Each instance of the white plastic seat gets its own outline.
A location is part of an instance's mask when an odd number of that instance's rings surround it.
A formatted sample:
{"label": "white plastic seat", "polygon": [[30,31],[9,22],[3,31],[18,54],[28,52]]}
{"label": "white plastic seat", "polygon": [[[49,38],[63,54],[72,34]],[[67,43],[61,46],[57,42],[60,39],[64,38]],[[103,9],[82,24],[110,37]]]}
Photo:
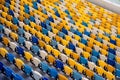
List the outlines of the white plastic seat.
{"label": "white plastic seat", "polygon": [[83,49],[82,49],[78,47],[76,47],[76,51],[80,56],[81,54],[82,52],[83,54]]}
{"label": "white plastic seat", "polygon": [[100,54],[100,59],[104,61],[108,60],[106,59],[108,58],[104,55]]}
{"label": "white plastic seat", "polygon": [[30,49],[33,44],[29,41],[25,41],[25,46],[29,51]]}
{"label": "white plastic seat", "polygon": [[93,69],[97,66],[92,62],[88,61],[88,66],[90,70],[95,70]]}
{"label": "white plastic seat", "polygon": [[64,55],[66,54],[61,53],[60,56],[61,59],[65,64],[68,59],[68,56]]}
{"label": "white plastic seat", "polygon": [[8,37],[9,35],[11,31],[11,30],[7,28],[4,28],[4,32]]}
{"label": "white plastic seat", "polygon": [[40,50],[40,57],[45,60],[46,56],[48,55],[46,51],[42,50]]}
{"label": "white plastic seat", "polygon": [[58,43],[58,48],[61,53],[65,47],[65,46],[62,45]]}
{"label": "white plastic seat", "polygon": [[25,38],[28,40],[30,40],[31,36],[31,34],[27,32],[25,32]]}
{"label": "white plastic seat", "polygon": [[17,46],[17,44],[13,42],[11,42],[10,41],[9,46],[14,52],[15,50],[15,49]]}
{"label": "white plastic seat", "polygon": [[41,80],[42,76],[38,71],[34,71],[33,69],[32,73],[32,77],[36,80]]}
{"label": "white plastic seat", "polygon": [[49,31],[48,32],[48,36],[51,38],[55,37],[55,34]]}
{"label": "white plastic seat", "polygon": [[32,58],[32,62],[37,68],[40,63],[41,62],[38,58],[34,57]]}

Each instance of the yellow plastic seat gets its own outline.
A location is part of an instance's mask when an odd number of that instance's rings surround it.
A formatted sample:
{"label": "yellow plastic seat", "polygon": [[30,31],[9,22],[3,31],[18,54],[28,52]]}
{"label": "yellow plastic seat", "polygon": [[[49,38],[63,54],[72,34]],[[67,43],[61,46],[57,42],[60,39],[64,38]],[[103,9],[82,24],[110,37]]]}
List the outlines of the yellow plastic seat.
{"label": "yellow plastic seat", "polygon": [[57,59],[59,57],[60,53],[57,49],[52,49],[52,53]]}
{"label": "yellow plastic seat", "polygon": [[54,64],[55,60],[55,59],[52,55],[48,55],[47,57],[47,61],[51,64]]}
{"label": "yellow plastic seat", "polygon": [[41,40],[39,40],[38,43],[41,48],[44,48],[46,44],[44,44],[46,43]]}
{"label": "yellow plastic seat", "polygon": [[47,43],[49,43],[51,40],[48,36],[44,35],[44,41]]}
{"label": "yellow plastic seat", "polygon": [[33,28],[37,25],[33,22],[30,22],[30,26]]}
{"label": "yellow plastic seat", "polygon": [[71,56],[70,55],[72,52],[73,51],[67,48],[64,48],[64,52],[67,56]]}
{"label": "yellow plastic seat", "polygon": [[90,37],[94,39],[96,39],[96,35],[92,33],[91,35],[90,33]]}
{"label": "yellow plastic seat", "polygon": [[7,14],[6,19],[10,21],[12,20],[12,16]]}
{"label": "yellow plastic seat", "polygon": [[71,37],[67,35],[65,35],[65,39],[68,41],[72,40],[71,39]]}
{"label": "yellow plastic seat", "polygon": [[18,18],[19,20],[23,22],[25,18],[26,17],[24,17],[20,15]]}
{"label": "yellow plastic seat", "polygon": [[112,73],[115,71],[115,68],[112,66],[108,64],[107,66],[107,70]]}
{"label": "yellow plastic seat", "polygon": [[91,53],[92,49],[90,47],[86,46],[85,48],[85,52],[86,51],[89,53]]}
{"label": "yellow plastic seat", "polygon": [[23,26],[24,30],[28,32],[30,28],[28,25],[25,25]]}
{"label": "yellow plastic seat", "polygon": [[70,67],[74,68],[74,67],[76,63],[73,59],[69,58],[68,58],[67,62],[70,66]]}
{"label": "yellow plastic seat", "polygon": [[116,46],[115,45],[110,43],[110,45],[109,43],[110,48],[115,49]]}
{"label": "yellow plastic seat", "polygon": [[98,60],[98,65],[103,68],[103,69],[107,67],[107,64],[102,60]]}
{"label": "yellow plastic seat", "polygon": [[10,21],[5,21],[5,23],[6,27],[10,28],[12,24]]}
{"label": "yellow plastic seat", "polygon": [[94,74],[94,72],[86,68],[85,72],[87,76],[91,79],[93,78]]}
{"label": "yellow plastic seat", "polygon": [[2,39],[3,41],[3,43],[5,46],[9,46],[8,45],[10,41],[7,37],[3,37]]}
{"label": "yellow plastic seat", "polygon": [[35,36],[36,35],[39,39],[42,39],[43,38],[43,34],[40,32],[36,32]]}
{"label": "yellow plastic seat", "polygon": [[28,52],[24,52],[24,56],[27,61],[29,61],[33,58],[32,54]]}
{"label": "yellow plastic seat", "polygon": [[65,76],[61,74],[58,74],[58,80],[67,80],[69,79]]}
{"label": "yellow plastic seat", "polygon": [[79,48],[84,49],[85,47],[85,45],[81,43],[79,43],[77,44]]}
{"label": "yellow plastic seat", "polygon": [[81,38],[79,37],[81,36],[75,35],[74,34],[74,39],[78,41],[80,41]]}
{"label": "yellow plastic seat", "polygon": [[[58,30],[57,29],[52,28],[52,31],[54,34],[58,34]],[[53,27],[53,26],[52,26]]]}
{"label": "yellow plastic seat", "polygon": [[96,66],[96,70],[98,74],[102,76],[103,74],[104,73],[105,73],[104,69],[101,67]]}
{"label": "yellow plastic seat", "polygon": [[116,62],[120,64],[120,57],[116,56]]}
{"label": "yellow plastic seat", "polygon": [[75,63],[77,64],[75,66],[78,71],[78,72],[82,73],[85,72],[85,67],[79,63]]}
{"label": "yellow plastic seat", "polygon": [[19,28],[15,25],[13,25],[12,24],[11,29],[16,32],[18,29]]}
{"label": "yellow plastic seat", "polygon": [[89,41],[87,43],[88,47],[92,48],[93,47],[93,43]]}
{"label": "yellow plastic seat", "polygon": [[38,32],[33,28],[30,28],[29,30],[32,35],[34,35]]}
{"label": "yellow plastic seat", "polygon": [[106,56],[108,55],[108,52],[106,50],[102,49],[100,50],[101,54],[102,54]]}
{"label": "yellow plastic seat", "polygon": [[33,27],[38,31],[41,31],[42,27],[41,29],[41,26],[37,25]]}
{"label": "yellow plastic seat", "polygon": [[16,33],[12,32],[11,31],[10,36],[14,41],[17,41],[18,39],[18,35]]}
{"label": "yellow plastic seat", "polygon": [[1,14],[3,18],[6,18],[7,14],[8,13],[2,12]]}
{"label": "yellow plastic seat", "polygon": [[18,59],[15,59],[15,65],[20,69],[22,69],[24,65],[24,62],[20,59],[16,58]]}
{"label": "yellow plastic seat", "polygon": [[55,38],[57,42],[60,42],[62,38],[57,35],[56,34]]}
{"label": "yellow plastic seat", "polygon": [[108,46],[104,44],[102,44],[102,48],[106,50],[108,50]]}
{"label": "yellow plastic seat", "polygon": [[61,39],[61,43],[63,46],[67,46],[68,45],[68,41],[67,41],[63,39]]}
{"label": "yellow plastic seat", "polygon": [[8,52],[5,48],[0,48],[0,55],[3,57],[5,57]]}
{"label": "yellow plastic seat", "polygon": [[115,80],[115,76],[111,73],[110,72],[106,72],[106,78],[109,80]]}
{"label": "yellow plastic seat", "polygon": [[90,54],[90,53],[84,51],[82,54],[84,58],[85,57],[87,59],[89,59],[91,55]]}
{"label": "yellow plastic seat", "polygon": [[74,52],[71,52],[70,56],[76,61],[78,60],[80,56],[78,56],[80,55]]}
{"label": "yellow plastic seat", "polygon": [[64,70],[65,74],[70,76],[73,71],[71,68],[65,65],[64,68]]}

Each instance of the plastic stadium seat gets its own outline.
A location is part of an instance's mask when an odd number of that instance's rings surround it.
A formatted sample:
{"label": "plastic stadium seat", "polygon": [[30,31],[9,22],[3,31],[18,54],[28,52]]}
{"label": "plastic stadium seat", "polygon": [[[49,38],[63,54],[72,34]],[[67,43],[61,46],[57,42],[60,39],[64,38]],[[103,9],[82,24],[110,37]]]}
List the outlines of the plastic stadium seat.
{"label": "plastic stadium seat", "polygon": [[98,58],[99,58],[99,54],[101,54],[95,50],[92,50],[92,55]]}
{"label": "plastic stadium seat", "polygon": [[32,76],[35,80],[39,80],[43,77],[42,76],[39,72],[33,70],[32,72]]}
{"label": "plastic stadium seat", "polygon": [[46,51],[42,50],[40,50],[40,57],[44,60],[48,54],[47,53]]}
{"label": "plastic stadium seat", "polygon": [[116,69],[115,74],[117,77],[120,77],[120,70],[118,69]]}
{"label": "plastic stadium seat", "polygon": [[8,53],[7,56],[8,61],[12,63],[14,63],[15,56],[11,53]]}
{"label": "plastic stadium seat", "polygon": [[34,36],[32,36],[32,42],[38,44],[38,38]]}
{"label": "plastic stadium seat", "polygon": [[63,70],[63,66],[65,65],[62,64],[64,63],[59,60],[56,60],[55,62],[56,68]]}
{"label": "plastic stadium seat", "polygon": [[18,43],[23,45],[25,41],[25,38],[20,36],[18,38]]}
{"label": "plastic stadium seat", "polygon": [[88,64],[88,63],[87,59],[81,56],[80,55],[80,59],[79,62],[84,65],[87,66]]}
{"label": "plastic stadium seat", "polygon": [[41,62],[38,58],[34,57],[33,57],[31,61],[32,61],[32,62],[37,68],[39,66]]}
{"label": "plastic stadium seat", "polygon": [[97,80],[105,80],[103,77],[96,74],[94,74],[94,79]]}
{"label": "plastic stadium seat", "polygon": [[28,61],[32,60],[33,56],[32,54],[28,52],[24,52],[24,56],[27,61]]}
{"label": "plastic stadium seat", "polygon": [[21,55],[25,54],[24,53],[24,49],[22,47],[18,46],[16,48],[16,52]]}
{"label": "plastic stadium seat", "polygon": [[50,42],[51,46],[52,46],[56,48],[57,47],[57,43],[56,40],[51,40],[51,44]]}
{"label": "plastic stadium seat", "polygon": [[71,50],[75,51],[75,45],[74,47],[73,43],[69,43],[68,47],[70,48],[68,49],[73,49]]}
{"label": "plastic stadium seat", "polygon": [[17,74],[13,74],[13,79],[16,80],[23,80],[25,79],[21,76]]}
{"label": "plastic stadium seat", "polygon": [[65,54],[60,54],[60,58],[65,64],[68,58]]}
{"label": "plastic stadium seat", "polygon": [[64,70],[65,74],[70,76],[72,74],[73,70],[69,67],[65,65],[64,68]]}
{"label": "plastic stadium seat", "polygon": [[32,72],[32,68],[28,65],[25,64],[23,70],[27,75],[30,75]]}
{"label": "plastic stadium seat", "polygon": [[68,78],[61,74],[58,74],[58,79],[61,80],[68,80]]}
{"label": "plastic stadium seat", "polygon": [[38,46],[36,45],[32,45],[31,50],[34,54],[38,54],[40,50]]}
{"label": "plastic stadium seat", "polygon": [[77,70],[77,71],[81,73],[84,73],[85,69],[86,68],[82,65],[78,63],[77,62],[75,66]]}
{"label": "plastic stadium seat", "polygon": [[1,62],[0,63],[0,70],[4,70],[3,69],[4,64]]}
{"label": "plastic stadium seat", "polygon": [[96,66],[96,64],[92,62],[89,62],[88,60],[88,66],[90,70],[94,70]]}
{"label": "plastic stadium seat", "polygon": [[82,78],[81,74],[79,73],[75,70],[74,70],[72,75],[73,79],[77,80],[81,80]]}
{"label": "plastic stadium seat", "polygon": [[8,38],[4,37],[3,36],[2,40],[5,46],[8,46],[9,42],[10,42]]}
{"label": "plastic stadium seat", "polygon": [[3,57],[5,57],[8,52],[5,48],[0,48],[0,55]]}
{"label": "plastic stadium seat", "polygon": [[10,41],[9,46],[14,52],[17,46],[17,44],[13,42],[11,42]]}
{"label": "plastic stadium seat", "polygon": [[24,65],[24,63],[21,59],[17,59],[16,57],[15,61],[15,65],[20,69],[22,69]]}
{"label": "plastic stadium seat", "polygon": [[96,64],[98,60],[98,58],[94,56],[91,56],[90,60]]}
{"label": "plastic stadium seat", "polygon": [[44,77],[43,76],[41,80],[50,80],[48,78]]}
{"label": "plastic stadium seat", "polygon": [[115,66],[115,61],[110,59],[107,59],[107,63],[113,66]]}
{"label": "plastic stadium seat", "polygon": [[40,63],[40,68],[41,68],[43,72],[47,72],[47,71],[49,67],[49,64],[48,66],[47,62],[44,61]]}
{"label": "plastic stadium seat", "polygon": [[108,58],[112,60],[115,60],[115,55],[111,53],[108,53]]}
{"label": "plastic stadium seat", "polygon": [[54,68],[49,67],[48,70],[49,75],[53,78],[57,78],[58,77],[58,73],[56,69]]}
{"label": "plastic stadium seat", "polygon": [[55,60],[55,59],[52,55],[48,55],[47,57],[47,61],[51,64],[54,64]]}

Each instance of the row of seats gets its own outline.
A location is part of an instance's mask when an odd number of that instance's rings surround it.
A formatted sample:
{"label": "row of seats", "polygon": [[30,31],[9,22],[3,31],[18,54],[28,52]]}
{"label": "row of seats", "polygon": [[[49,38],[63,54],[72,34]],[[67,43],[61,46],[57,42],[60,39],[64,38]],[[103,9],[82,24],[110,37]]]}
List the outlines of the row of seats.
{"label": "row of seats", "polygon": [[[112,34],[110,31],[110,27],[109,25],[109,29],[107,25],[107,29],[103,28],[104,25],[99,23],[100,19],[98,22],[92,19],[93,23],[89,24],[88,25],[90,18],[94,18],[95,19],[95,17],[86,15],[80,12],[80,13],[85,16],[81,17],[77,20],[78,16],[74,16],[74,10],[78,11],[75,9],[73,9],[77,2],[77,1],[73,4],[67,0],[65,2],[69,3],[69,5],[65,4],[64,5],[64,1],[60,1],[60,2],[56,0],[54,4],[54,1],[41,1],[43,2],[37,1],[23,1],[23,0],[16,2],[18,1],[12,0],[14,1],[10,1],[4,2],[3,0],[4,4],[5,5],[0,8],[5,12],[1,12],[1,23],[2,23],[0,31],[13,39],[13,41],[17,41],[19,44],[24,46],[33,53],[39,55],[43,60],[47,59],[48,62],[54,65],[55,61],[57,58],[61,59],[64,63],[68,64],[71,68],[75,68],[76,69],[90,78],[94,77],[98,74],[102,76],[111,80],[116,78],[112,75],[119,77],[119,74],[116,72],[119,72],[120,64],[119,47],[119,36],[115,37],[117,33],[114,33],[116,30],[111,27],[112,31]],[[22,47],[15,47],[17,46],[14,42],[10,42],[10,40],[5,37],[1,37],[2,40],[3,38],[3,43],[7,46],[12,45],[11,47],[13,51],[17,52],[19,54],[23,55],[25,51]],[[85,1],[84,2],[80,1],[80,5],[84,6],[85,4],[84,3],[91,5],[91,4]],[[69,74],[72,72],[66,72],[70,69],[67,65],[68,69],[63,71],[67,74],[71,75]],[[29,56],[26,55],[27,60],[29,61],[31,55]],[[86,70],[83,70],[79,69],[81,65],[81,67],[82,68]],[[73,8],[69,9],[71,4]],[[80,6],[76,6],[78,10],[78,7],[80,10]],[[46,49],[47,53],[43,51]],[[102,26],[98,27],[98,25],[99,24]],[[61,6],[63,5],[67,6],[66,7]],[[5,29],[3,25],[7,27]],[[106,30],[106,33],[102,32]],[[67,7],[68,11],[67,9],[63,9]],[[13,48],[13,43],[15,45]],[[53,55],[51,59],[51,54]],[[93,74],[93,72],[96,73],[96,74]],[[89,13],[89,15],[93,15],[91,14]],[[112,13],[115,15],[117,14]],[[95,24],[93,24],[94,22],[95,21]],[[111,74],[111,77],[107,77],[110,76]],[[104,20],[103,17],[102,20]],[[15,6],[17,5],[18,7]],[[17,9],[19,8],[20,10]],[[91,17],[89,18],[86,17]],[[119,26],[118,24],[117,27]],[[10,31],[12,30],[13,32]],[[41,54],[46,54],[44,55]],[[90,70],[87,69],[89,68]]]}

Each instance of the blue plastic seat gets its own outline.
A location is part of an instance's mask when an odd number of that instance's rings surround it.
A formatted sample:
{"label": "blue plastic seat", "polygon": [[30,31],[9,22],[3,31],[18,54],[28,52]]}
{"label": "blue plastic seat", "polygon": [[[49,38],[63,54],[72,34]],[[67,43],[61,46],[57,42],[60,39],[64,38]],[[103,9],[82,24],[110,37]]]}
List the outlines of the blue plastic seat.
{"label": "blue plastic seat", "polygon": [[19,36],[18,39],[18,43],[23,45],[25,41],[25,38],[21,36]]}
{"label": "blue plastic seat", "polygon": [[0,43],[2,41],[3,35],[4,34],[0,34]]}
{"label": "blue plastic seat", "polygon": [[99,55],[100,53],[93,49],[92,51],[92,55],[98,58],[99,58]]}
{"label": "blue plastic seat", "polygon": [[42,33],[46,35],[48,35],[48,30],[44,28],[42,28]]}
{"label": "blue plastic seat", "polygon": [[38,3],[41,3],[41,0],[37,0]]}
{"label": "blue plastic seat", "polygon": [[71,19],[72,19],[72,16],[71,15],[67,15],[68,18]]}
{"label": "blue plastic seat", "polygon": [[33,8],[38,10],[38,8],[37,4],[33,4]]}
{"label": "blue plastic seat", "polygon": [[42,12],[45,14],[47,14],[47,11],[44,9],[42,9]]}
{"label": "blue plastic seat", "polygon": [[48,19],[52,22],[54,22],[54,19],[52,17],[53,16],[48,17]]}
{"label": "blue plastic seat", "polygon": [[4,65],[1,61],[0,64],[0,70],[2,70]]}
{"label": "blue plastic seat", "polygon": [[24,4],[24,8],[28,9],[29,11],[29,6],[26,4]]}
{"label": "blue plastic seat", "polygon": [[112,59],[110,60],[115,60],[115,55],[111,53],[108,53],[108,58]]}
{"label": "blue plastic seat", "polygon": [[4,0],[8,3],[11,4],[11,1],[9,0]]}
{"label": "blue plastic seat", "polygon": [[74,20],[70,19],[70,21],[69,22],[73,24],[75,24]]}
{"label": "blue plastic seat", "polygon": [[117,34],[117,38],[120,38],[120,34]]}
{"label": "blue plastic seat", "polygon": [[107,63],[113,66],[115,66],[115,61],[108,58],[107,61]]}
{"label": "blue plastic seat", "polygon": [[81,43],[85,44],[86,46],[87,44],[87,40],[86,40],[83,38],[81,38]]}
{"label": "blue plastic seat", "polygon": [[53,8],[54,12],[58,12],[59,11],[55,8]]}
{"label": "blue plastic seat", "polygon": [[98,60],[98,58],[94,56],[91,56],[90,60],[96,64],[97,64]]}
{"label": "blue plastic seat", "polygon": [[88,26],[88,24],[86,22],[82,21],[82,25],[86,26],[87,28]]}
{"label": "blue plastic seat", "polygon": [[65,34],[63,32],[59,32],[58,35],[59,36],[63,38],[65,37]]}
{"label": "blue plastic seat", "polygon": [[81,37],[82,37],[82,33],[76,30],[75,33],[77,35]]}
{"label": "blue plastic seat", "polygon": [[115,65],[116,69],[119,69],[120,71],[120,64],[116,62]]}
{"label": "blue plastic seat", "polygon": [[46,24],[50,25],[50,22],[47,18],[45,21]]}
{"label": "blue plastic seat", "polygon": [[68,31],[64,28],[62,28],[62,32],[67,35],[68,35]]}
{"label": "blue plastic seat", "polygon": [[31,48],[32,52],[35,54],[39,54],[39,51],[40,49],[37,45],[33,45]]}
{"label": "blue plastic seat", "polygon": [[51,77],[56,79],[58,77],[58,73],[56,69],[54,68],[49,67],[48,70],[48,72]]}
{"label": "blue plastic seat", "polygon": [[44,61],[40,63],[40,67],[43,72],[47,72],[47,71],[49,67],[49,64],[48,66],[47,62]]}
{"label": "blue plastic seat", "polygon": [[68,10],[66,9],[64,12],[69,15],[70,14]]}
{"label": "blue plastic seat", "polygon": [[10,63],[14,63],[15,56],[11,53],[8,53],[7,56],[7,58]]}
{"label": "blue plastic seat", "polygon": [[22,28],[18,28],[18,34],[23,36],[24,32],[24,29]]}
{"label": "blue plastic seat", "polygon": [[18,18],[14,17],[13,16],[13,21],[12,19],[13,24],[18,24]]}
{"label": "blue plastic seat", "polygon": [[50,31],[52,30],[52,27],[50,25],[46,24],[47,30]]}
{"label": "blue plastic seat", "polygon": [[75,70],[74,69],[72,76],[74,80],[82,80],[82,77],[80,73]]}
{"label": "blue plastic seat", "polygon": [[84,32],[85,35],[90,36],[90,31],[89,33],[86,29]]}
{"label": "blue plastic seat", "polygon": [[41,80],[50,80],[48,78],[44,77],[43,76]]}
{"label": "blue plastic seat", "polygon": [[[8,13],[10,13],[8,14],[14,16],[14,12],[13,11],[9,9]],[[8,1],[10,0],[6,0]]]}
{"label": "blue plastic seat", "polygon": [[98,75],[99,74],[94,74],[94,80],[105,80],[103,77]]}
{"label": "blue plastic seat", "polygon": [[29,14],[30,12],[30,10],[26,8],[24,10],[25,13]]}
{"label": "blue plastic seat", "polygon": [[97,41],[102,42],[103,40],[101,38],[97,37]]}
{"label": "blue plastic seat", "polygon": [[70,28],[70,30],[71,32],[76,34],[77,32],[75,31],[78,31],[72,28]]}
{"label": "blue plastic seat", "polygon": [[63,62],[59,61],[61,60],[56,60],[55,62],[56,68],[63,70],[63,66],[64,66]]}
{"label": "blue plastic seat", "polygon": [[45,23],[43,22],[41,22],[41,26],[46,29],[47,28]]}
{"label": "blue plastic seat", "polygon": [[120,70],[118,69],[116,69],[115,74],[117,77],[120,77]]}
{"label": "blue plastic seat", "polygon": [[28,19],[24,19],[24,23],[28,25],[30,24],[30,20]]}
{"label": "blue plastic seat", "polygon": [[35,18],[32,16],[29,17],[30,21],[35,22]]}
{"label": "blue plastic seat", "polygon": [[58,44],[57,44],[56,40],[51,40],[50,45],[51,45],[56,48]]}
{"label": "blue plastic seat", "polygon": [[13,79],[16,80],[24,80],[24,78],[18,74],[13,74]]}
{"label": "blue plastic seat", "polygon": [[69,48],[70,49],[74,51],[76,51],[76,49],[74,45],[72,45],[74,44],[70,42],[68,46]]}
{"label": "blue plastic seat", "polygon": [[27,75],[30,75],[32,71],[32,69],[29,65],[25,64],[23,70]]}
{"label": "blue plastic seat", "polygon": [[87,59],[81,56],[80,55],[80,59],[79,62],[84,65],[86,65],[84,66],[88,65],[88,63]]}
{"label": "blue plastic seat", "polygon": [[6,66],[2,67],[4,68],[4,72],[7,77],[12,77],[12,73],[14,73],[14,71],[10,68]]}
{"label": "blue plastic seat", "polygon": [[115,44],[116,46],[116,41],[111,39],[110,38],[110,43]]}
{"label": "blue plastic seat", "polygon": [[115,55],[116,55],[116,51],[114,49],[110,48],[109,47],[108,52],[109,52]]}
{"label": "blue plastic seat", "polygon": [[55,12],[55,15],[58,17],[60,17],[60,14],[57,12]]}
{"label": "blue plastic seat", "polygon": [[4,32],[3,31],[4,26],[0,24],[0,32]]}
{"label": "blue plastic seat", "polygon": [[38,38],[34,36],[33,35],[31,41],[32,39],[32,43],[38,44]]}
{"label": "blue plastic seat", "polygon": [[21,55],[25,54],[24,53],[24,49],[22,47],[18,46],[16,48],[16,52]]}

